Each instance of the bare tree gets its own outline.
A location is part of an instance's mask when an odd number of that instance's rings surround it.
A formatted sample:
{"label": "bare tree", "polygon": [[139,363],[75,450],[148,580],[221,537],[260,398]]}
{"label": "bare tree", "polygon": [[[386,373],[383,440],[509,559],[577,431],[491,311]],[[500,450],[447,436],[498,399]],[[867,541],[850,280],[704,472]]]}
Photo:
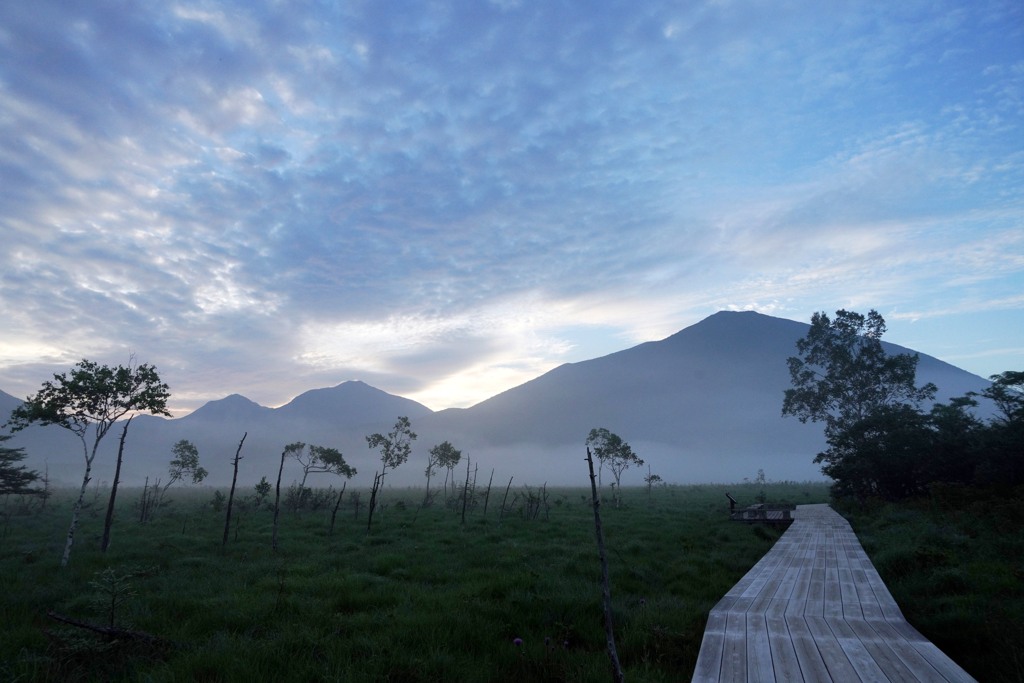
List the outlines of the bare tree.
{"label": "bare tree", "polygon": [[240,455],[247,433],[246,431],[241,439],[233,459],[233,477],[227,504],[225,526],[223,534],[222,546],[226,546],[228,539],[235,490],[236,486],[239,462],[243,457]]}

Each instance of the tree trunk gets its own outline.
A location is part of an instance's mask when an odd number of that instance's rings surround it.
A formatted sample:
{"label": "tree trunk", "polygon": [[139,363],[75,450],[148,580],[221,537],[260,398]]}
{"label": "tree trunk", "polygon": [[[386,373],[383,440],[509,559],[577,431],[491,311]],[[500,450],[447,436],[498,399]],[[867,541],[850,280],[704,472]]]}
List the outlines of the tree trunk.
{"label": "tree trunk", "polygon": [[81,621],[58,614],[52,611],[48,611],[47,616],[57,621],[106,636],[111,641],[116,640],[120,641],[127,640],[141,642],[151,646],[167,646],[172,644],[160,637],[141,631],[136,631],[110,626],[102,626]]}
{"label": "tree trunk", "polygon": [[50,482],[48,474],[48,462],[47,462],[44,470],[44,474],[42,480],[44,485],[41,507],[41,511],[46,509],[47,502],[51,494],[50,489]]}
{"label": "tree trunk", "polygon": [[375,476],[368,508],[369,509],[367,527],[367,533],[369,533],[371,528],[373,515],[376,503],[376,499],[379,485],[383,475],[375,472]]}
{"label": "tree trunk", "polygon": [[66,542],[61,561],[59,566],[62,568],[66,567],[69,561],[70,556],[78,523],[86,492],[88,485],[91,480],[91,468],[95,455],[95,447],[90,456],[83,436],[79,436],[82,440],[83,452],[86,465],[80,490],[79,495],[73,507],[72,518],[66,538]]}
{"label": "tree trunk", "polygon": [[493,481],[494,471],[492,467],[492,472],[490,476],[489,482],[485,494],[485,498],[483,510],[483,517],[486,518],[487,511],[488,507],[489,497]]}
{"label": "tree trunk", "polygon": [[465,517],[468,497],[469,489],[470,460],[470,459],[467,455],[467,473],[463,493],[463,501],[461,515],[461,523],[465,525]]}
{"label": "tree trunk", "polygon": [[123,452],[125,444],[126,436],[130,423],[134,416],[130,416],[124,424],[120,438],[116,466],[107,508],[104,525],[104,529],[101,544],[101,552],[105,553],[109,546],[111,529],[114,515],[115,504],[123,458]]}
{"label": "tree trunk", "polygon": [[587,451],[587,460],[591,484],[596,536],[602,576],[602,591],[606,644],[612,672],[613,680],[617,683],[621,683],[625,680],[616,649],[612,616],[612,608],[609,572],[604,543],[603,532],[599,510],[600,502],[591,452],[588,446]]}
{"label": "tree trunk", "polygon": [[499,512],[499,524],[502,519],[506,507],[507,497],[514,477],[510,477],[509,483],[506,488],[506,491],[503,498],[501,509]]}
{"label": "tree trunk", "polygon": [[148,476],[145,479],[144,488],[140,500],[140,515],[139,522],[140,524],[145,523],[147,514],[147,495],[149,490],[148,481]]}
{"label": "tree trunk", "polygon": [[272,529],[272,552],[278,550],[278,529],[280,505],[280,493],[281,481],[285,459],[288,452],[287,448],[282,452],[279,469],[276,483],[274,511]]}
{"label": "tree trunk", "polygon": [[233,499],[236,486],[238,470],[238,465],[241,458],[240,453],[248,432],[245,432],[238,446],[233,462],[234,470],[232,483],[227,503],[226,520],[223,534],[222,547],[226,545],[228,541],[232,511]]}
{"label": "tree trunk", "polygon": [[332,512],[330,528],[329,535],[333,535],[335,524],[336,516],[340,506],[345,490],[347,486],[347,482],[345,482],[342,489],[340,491],[336,502]]}

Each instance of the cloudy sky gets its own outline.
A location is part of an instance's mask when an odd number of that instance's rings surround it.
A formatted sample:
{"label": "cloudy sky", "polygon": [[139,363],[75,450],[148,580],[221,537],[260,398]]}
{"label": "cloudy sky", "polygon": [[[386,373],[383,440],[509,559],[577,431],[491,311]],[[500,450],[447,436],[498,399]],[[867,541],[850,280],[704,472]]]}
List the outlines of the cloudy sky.
{"label": "cloudy sky", "polygon": [[0,4],[0,389],[22,398],[78,360],[152,362],[171,386],[176,415],[233,392],[274,407],[307,389],[358,379],[437,409],[472,404],[553,368],[665,337],[721,309],[749,309],[806,322],[815,310],[877,308],[890,323],[887,338],[984,375],[1024,367],[1024,8],[1018,0],[864,2],[738,1],[399,0],[91,2],[36,0]]}

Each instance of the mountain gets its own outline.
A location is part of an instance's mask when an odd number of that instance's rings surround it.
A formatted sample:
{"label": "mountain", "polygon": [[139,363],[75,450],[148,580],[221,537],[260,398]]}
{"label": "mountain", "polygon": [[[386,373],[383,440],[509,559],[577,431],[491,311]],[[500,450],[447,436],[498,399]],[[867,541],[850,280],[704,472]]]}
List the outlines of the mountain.
{"label": "mountain", "polygon": [[[586,436],[592,427],[606,427],[629,441],[660,475],[671,481],[719,481],[753,477],[760,468],[773,479],[804,479],[821,477],[811,458],[825,447],[821,426],[781,417],[782,394],[791,384],[785,359],[795,354],[795,342],[806,335],[809,325],[752,312],[720,312],[659,342],[651,342],[592,360],[565,365],[462,411],[443,411],[420,423],[421,431],[436,438],[448,433],[453,441],[474,449],[503,450],[509,458],[517,453],[558,451],[578,457]],[[933,382],[940,388],[939,400],[985,388],[987,381],[934,358],[920,354],[918,383]],[[564,474],[549,461],[535,465],[556,475]],[[909,353],[909,349],[886,343],[889,353]]]}
{"label": "mountain", "polygon": [[[390,485],[421,485],[427,449],[448,439],[478,466],[480,476],[513,477],[518,483],[587,484],[583,443],[591,427],[605,427],[625,438],[659,476],[674,482],[735,481],[764,470],[768,479],[806,480],[822,477],[812,458],[825,447],[821,426],[781,417],[782,395],[790,383],[786,361],[809,328],[806,324],[750,312],[720,312],[667,338],[591,360],[564,365],[469,408],[432,412],[426,406],[355,381],[305,392],[278,409],[267,408],[237,394],[208,403],[190,415],[174,420],[141,415],[130,426],[123,477],[131,485],[166,474],[172,444],[185,438],[197,445],[213,486],[230,483],[230,461],[245,434],[239,480],[247,487],[264,476],[273,481],[284,444],[300,441],[339,448],[359,473],[354,484],[363,486],[379,465],[379,454],[366,448],[366,434],[389,431],[398,415],[408,415],[418,436],[410,463],[389,475]],[[33,427],[16,435],[8,445],[26,447],[32,467],[41,468],[45,459],[56,482],[80,484],[82,449],[76,438],[58,429]],[[986,388],[988,381],[929,356],[920,355],[917,383],[934,382],[940,389],[939,400]],[[105,441],[94,477],[99,481],[111,477],[117,427]],[[644,473],[631,470],[624,481],[638,484]],[[5,394],[0,395],[0,411],[18,400]],[[911,350],[886,343],[888,352],[905,353]],[[294,476],[297,465],[290,463],[284,477]],[[326,474],[317,484],[335,483]]]}
{"label": "mountain", "polygon": [[275,411],[275,415],[283,418],[330,422],[340,426],[353,427],[380,422],[382,416],[391,416],[391,420],[402,414],[414,420],[432,413],[429,408],[412,400],[392,395],[359,381],[349,381],[333,387],[307,391]]}
{"label": "mountain", "polygon": [[273,413],[273,409],[262,406],[239,394],[232,394],[224,398],[208,402],[192,413],[182,418],[182,422],[239,422],[243,423],[256,422],[266,419]]}
{"label": "mountain", "polygon": [[23,402],[12,395],[0,390],[0,426],[2,426],[7,420],[12,411],[16,409]]}

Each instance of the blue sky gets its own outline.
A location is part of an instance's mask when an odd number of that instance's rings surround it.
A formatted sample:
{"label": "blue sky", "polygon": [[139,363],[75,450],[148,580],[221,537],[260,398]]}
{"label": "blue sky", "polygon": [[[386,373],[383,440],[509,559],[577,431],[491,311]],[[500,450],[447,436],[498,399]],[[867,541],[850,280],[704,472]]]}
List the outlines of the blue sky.
{"label": "blue sky", "polygon": [[984,376],[1024,365],[1024,9],[1018,0],[965,2],[669,2],[449,1],[79,3],[34,0],[0,5],[0,389],[23,397],[82,357],[109,363],[153,362],[171,387],[177,415],[232,392],[275,407],[305,390],[355,378],[437,408],[470,405],[555,367],[667,336],[721,309],[748,309],[807,322],[814,311],[878,309],[890,324],[888,338]]}

